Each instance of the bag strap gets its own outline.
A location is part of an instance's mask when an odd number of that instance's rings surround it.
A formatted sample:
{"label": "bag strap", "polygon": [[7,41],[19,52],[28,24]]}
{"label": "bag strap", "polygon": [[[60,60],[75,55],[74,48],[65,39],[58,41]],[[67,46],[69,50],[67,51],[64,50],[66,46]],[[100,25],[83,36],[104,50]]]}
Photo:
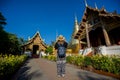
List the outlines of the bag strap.
{"label": "bag strap", "polygon": [[65,42],[63,42],[63,44],[58,43],[59,46],[62,47],[66,47],[64,46]]}
{"label": "bag strap", "polygon": [[59,47],[65,47],[63,45],[65,44],[59,44],[58,43]]}

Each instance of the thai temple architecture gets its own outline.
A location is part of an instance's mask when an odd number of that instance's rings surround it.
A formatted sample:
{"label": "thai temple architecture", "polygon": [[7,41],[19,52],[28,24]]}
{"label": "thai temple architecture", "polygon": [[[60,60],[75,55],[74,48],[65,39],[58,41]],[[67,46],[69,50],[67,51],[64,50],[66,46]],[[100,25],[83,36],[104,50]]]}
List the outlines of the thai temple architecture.
{"label": "thai temple architecture", "polygon": [[73,50],[72,51],[71,53],[76,54],[74,53],[78,53],[79,49],[79,40],[74,38],[74,35],[78,32],[79,28],[79,24],[78,23],[76,15],[75,17],[74,27],[73,31],[69,45],[69,48]]}
{"label": "thai temple architecture", "polygon": [[38,30],[32,38],[29,37],[27,43],[26,42],[23,46],[22,44],[23,52],[27,51],[31,51],[32,54],[36,54],[36,53],[41,51],[42,49],[44,52],[47,47],[44,42],[43,39],[42,39],[40,34]]}
{"label": "thai temple architecture", "polygon": [[100,9],[96,8],[98,7],[96,5],[95,8],[91,8],[91,7],[87,5],[87,4],[86,2],[86,7],[81,21],[79,26],[79,30],[75,33],[74,38],[79,40],[79,49],[82,50],[81,54],[86,55],[90,54],[93,50],[94,55],[96,53],[104,54],[102,55],[108,55],[106,54],[111,55],[120,55],[120,15],[115,12],[111,13],[106,11],[106,9],[104,7]]}

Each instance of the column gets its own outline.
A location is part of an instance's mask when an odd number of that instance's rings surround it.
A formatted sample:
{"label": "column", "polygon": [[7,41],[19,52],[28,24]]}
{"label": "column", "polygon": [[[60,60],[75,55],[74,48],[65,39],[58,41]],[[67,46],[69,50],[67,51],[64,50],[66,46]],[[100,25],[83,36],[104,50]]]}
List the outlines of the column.
{"label": "column", "polygon": [[87,42],[87,47],[90,48],[90,41],[89,36],[88,25],[89,24],[85,23],[86,34]]}
{"label": "column", "polygon": [[101,19],[102,28],[105,40],[107,46],[110,46],[111,45],[109,37],[104,25],[106,25],[102,22],[101,18],[100,21]]}
{"label": "column", "polygon": [[81,42],[80,37],[80,35],[78,39],[79,41],[78,45],[79,51],[81,49],[81,45],[80,40]]}
{"label": "column", "polygon": [[110,46],[111,45],[109,37],[107,32],[103,25],[102,26],[103,32],[105,40],[107,46]]}

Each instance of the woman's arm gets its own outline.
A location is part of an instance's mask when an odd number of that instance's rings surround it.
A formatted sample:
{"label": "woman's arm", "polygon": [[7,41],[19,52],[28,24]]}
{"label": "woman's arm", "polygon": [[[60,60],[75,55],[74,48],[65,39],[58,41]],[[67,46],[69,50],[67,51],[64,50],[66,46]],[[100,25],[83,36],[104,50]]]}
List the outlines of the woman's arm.
{"label": "woman's arm", "polygon": [[65,48],[67,48],[68,44],[69,43],[65,42],[64,43]]}
{"label": "woman's arm", "polygon": [[55,44],[54,48],[57,49],[58,49],[58,43],[55,43]]}

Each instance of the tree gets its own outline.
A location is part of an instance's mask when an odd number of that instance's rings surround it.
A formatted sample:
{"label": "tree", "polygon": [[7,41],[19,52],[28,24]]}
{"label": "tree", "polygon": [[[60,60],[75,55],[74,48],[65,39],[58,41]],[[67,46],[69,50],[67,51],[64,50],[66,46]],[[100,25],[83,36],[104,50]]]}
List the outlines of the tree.
{"label": "tree", "polygon": [[6,21],[5,17],[3,16],[1,12],[0,13],[0,29],[3,29],[3,26],[7,24],[5,21]]}
{"label": "tree", "polygon": [[4,25],[8,24],[4,21],[6,20],[0,11],[0,55],[1,53],[4,54],[18,54],[20,51],[20,44],[19,40],[15,34],[10,33],[6,32],[3,28],[4,28]]}
{"label": "tree", "polygon": [[5,33],[4,29],[3,31],[0,31],[0,53],[6,53],[6,51],[8,48],[7,49],[8,44],[7,44],[9,41],[8,35],[6,31]]}
{"label": "tree", "polygon": [[26,43],[28,41],[23,39],[25,38],[20,38],[18,39],[20,44],[22,45]]}
{"label": "tree", "polygon": [[8,34],[5,30],[4,32],[3,26],[6,25],[5,19],[6,20],[0,11],[0,53],[5,53],[7,49],[6,45],[7,46],[5,43],[8,43],[9,39],[8,38]]}
{"label": "tree", "polygon": [[8,45],[8,53],[14,54],[18,54],[20,51],[20,44],[19,40],[15,34],[13,34],[9,33],[8,36],[9,40]]}
{"label": "tree", "polygon": [[52,54],[53,52],[53,48],[54,47],[51,46],[47,47],[48,48],[44,51],[47,53]]}

